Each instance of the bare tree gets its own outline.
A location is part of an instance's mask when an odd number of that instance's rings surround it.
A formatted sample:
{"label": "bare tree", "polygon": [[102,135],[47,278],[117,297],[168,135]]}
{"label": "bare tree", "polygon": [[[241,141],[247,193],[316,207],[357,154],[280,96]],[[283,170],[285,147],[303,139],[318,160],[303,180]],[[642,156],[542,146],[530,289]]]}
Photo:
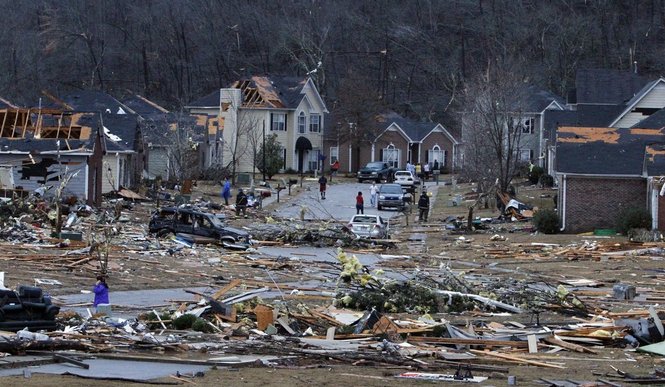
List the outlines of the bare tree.
{"label": "bare tree", "polygon": [[487,72],[468,83],[464,95],[467,108],[462,117],[462,131],[464,145],[463,154],[463,168],[465,176],[478,183],[480,192],[496,183],[503,193],[507,190],[518,169],[519,159],[520,141],[523,127],[527,88],[523,78],[518,73],[513,67],[489,66]]}

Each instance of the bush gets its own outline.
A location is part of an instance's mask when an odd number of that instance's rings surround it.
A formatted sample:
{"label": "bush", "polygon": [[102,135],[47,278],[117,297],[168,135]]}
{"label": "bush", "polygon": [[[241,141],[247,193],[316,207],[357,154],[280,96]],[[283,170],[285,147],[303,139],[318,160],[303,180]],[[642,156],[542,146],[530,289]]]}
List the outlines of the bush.
{"label": "bush", "polygon": [[533,224],[539,232],[547,234],[553,234],[557,233],[559,229],[559,225],[560,221],[557,212],[551,209],[544,209],[535,213],[533,219]]}
{"label": "bush", "polygon": [[538,182],[541,187],[548,188],[552,188],[554,185],[554,177],[548,174],[542,174]]}
{"label": "bush", "polygon": [[197,317],[191,314],[184,314],[179,317],[175,319],[174,319],[172,323],[174,328],[180,330],[188,329],[192,328],[192,326],[197,319]]}
{"label": "bush", "polygon": [[213,330],[211,326],[202,318],[197,318],[192,325],[192,330],[201,332],[206,333],[211,333]]}
{"label": "bush", "polygon": [[541,176],[544,174],[544,170],[542,167],[536,166],[532,166],[528,174],[528,180],[529,180],[531,184],[538,184]]}
{"label": "bush", "polygon": [[650,214],[646,209],[633,207],[634,208],[627,208],[620,211],[617,217],[616,224],[616,231],[626,236],[631,229],[638,229],[638,228],[650,230],[652,219]]}

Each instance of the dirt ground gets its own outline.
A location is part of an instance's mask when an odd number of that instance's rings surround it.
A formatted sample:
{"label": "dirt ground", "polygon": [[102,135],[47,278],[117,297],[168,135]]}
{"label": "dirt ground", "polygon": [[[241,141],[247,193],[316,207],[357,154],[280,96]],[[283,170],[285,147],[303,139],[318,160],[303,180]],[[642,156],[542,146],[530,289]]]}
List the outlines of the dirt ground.
{"label": "dirt ground", "polygon": [[[424,245],[414,245],[405,241],[388,253],[410,255],[410,259],[390,264],[407,269],[432,270],[445,263],[455,271],[508,280],[544,280],[556,286],[561,280],[578,279],[594,280],[602,284],[600,290],[579,295],[593,313],[617,312],[657,304],[665,276],[662,271],[662,256],[624,256],[601,259],[596,256],[555,256],[547,250],[532,247],[534,242],[576,247],[590,243],[627,248],[641,248],[643,244],[631,244],[622,236],[604,237],[566,234],[546,235],[534,232],[529,222],[491,224],[489,229],[463,234],[442,228],[443,220],[450,216],[467,216],[469,201],[451,207],[450,199],[473,190],[469,184],[439,186],[436,202],[427,225],[412,222],[408,228],[401,223],[401,235],[425,230],[428,236]],[[111,290],[127,290],[206,286],[216,290],[232,279],[254,279],[258,276],[256,265],[244,259],[242,253],[230,252],[213,246],[201,247],[195,252],[179,252],[172,255],[167,251],[172,245],[147,235],[147,220],[155,203],[140,203],[125,212],[131,220],[121,225],[122,231],[114,238],[109,256]],[[217,369],[191,381],[203,386],[224,384],[250,386],[283,384],[296,386],[315,385],[330,386],[360,384],[367,386],[414,385],[428,383],[393,378],[397,374],[406,370],[385,366],[353,366],[332,360],[320,367],[305,363],[286,369],[260,367]],[[516,376],[519,385],[533,385],[538,378],[590,381],[616,374],[612,367],[642,376],[663,364],[660,358],[617,347],[597,347],[598,354],[583,354],[567,351],[532,354],[529,359],[564,365],[564,370],[514,364],[498,359],[484,364],[507,367],[509,372],[476,372],[490,378],[485,385],[507,385],[507,375]],[[58,264],[64,254],[86,244],[77,243],[65,248],[52,247],[46,248],[33,244],[1,244],[0,270],[6,273],[5,284],[10,287],[20,284],[32,284],[36,278],[57,279],[62,286],[44,285],[45,289],[54,296],[76,293],[91,288],[98,267],[95,261],[69,267]],[[11,377],[0,379],[1,385],[48,386],[52,385],[87,386],[129,386],[133,383],[84,380],[69,376],[46,376],[34,374],[31,378]],[[534,322],[534,313],[525,313],[504,318],[472,313],[433,315],[457,323],[484,320],[490,322],[505,319],[528,325]],[[555,191],[520,185],[517,198],[526,203],[540,208],[552,207]],[[617,282],[631,283],[638,288],[638,293],[653,294],[651,302],[621,301],[607,297],[608,290]],[[234,219],[229,211],[229,222],[235,226],[263,223],[274,205],[252,212],[249,219]],[[271,267],[276,278],[293,280],[294,276],[302,267],[303,263]],[[192,197],[219,202],[216,186],[199,183]],[[574,317],[545,312],[538,316],[542,325],[578,321]],[[480,208],[473,213],[479,217],[498,217],[498,210]],[[499,256],[488,254],[488,249],[508,252]],[[288,203],[289,197],[283,194],[282,203]],[[294,186],[293,196],[299,189]],[[209,260],[218,257],[220,262]]]}

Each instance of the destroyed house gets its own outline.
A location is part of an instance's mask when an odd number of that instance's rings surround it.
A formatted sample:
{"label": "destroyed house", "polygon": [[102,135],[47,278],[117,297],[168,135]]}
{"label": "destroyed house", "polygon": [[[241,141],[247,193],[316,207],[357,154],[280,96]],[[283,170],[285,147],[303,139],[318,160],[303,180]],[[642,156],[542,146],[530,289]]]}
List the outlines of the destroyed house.
{"label": "destroyed house", "polygon": [[559,127],[556,145],[556,174],[559,182],[558,205],[562,229],[566,232],[582,232],[612,228],[616,225],[617,216],[624,208],[639,208],[648,210],[652,216],[654,228],[665,230],[665,203],[663,185],[665,178],[665,128],[634,128],[584,127]]}
{"label": "destroyed house", "polygon": [[72,175],[71,179],[63,190],[63,196],[74,196],[93,205],[101,205],[102,161],[104,143],[100,132],[101,124],[99,115],[92,113],[76,113],[60,110],[42,109],[6,108],[0,110],[0,165],[10,169],[15,186],[10,188],[32,191],[43,186],[57,188],[66,175]]}
{"label": "destroyed house", "polygon": [[291,169],[302,171],[317,170],[320,166],[320,161],[325,154],[323,147],[323,138],[324,116],[328,111],[313,81],[309,78],[278,76],[254,76],[233,82],[230,87],[218,90],[191,103],[187,107],[192,114],[206,114],[211,117],[218,117],[219,140],[221,149],[220,163],[224,166],[230,166],[235,162],[236,172],[253,172],[255,164],[254,157],[258,152],[264,136],[275,135],[282,147],[283,155],[282,170]]}
{"label": "destroyed house", "polygon": [[145,153],[143,137],[140,126],[141,117],[130,108],[106,92],[95,90],[80,90],[58,98],[47,94],[52,103],[45,106],[76,112],[96,113],[101,119],[104,139],[107,144],[103,159],[102,193],[120,190],[121,187],[132,188],[137,185],[141,178],[145,162]]}

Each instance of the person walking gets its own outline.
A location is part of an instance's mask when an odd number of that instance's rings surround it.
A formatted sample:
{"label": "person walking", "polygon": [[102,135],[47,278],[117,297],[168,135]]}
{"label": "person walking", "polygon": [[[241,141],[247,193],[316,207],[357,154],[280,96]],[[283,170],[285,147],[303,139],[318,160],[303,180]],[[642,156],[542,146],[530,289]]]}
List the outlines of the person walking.
{"label": "person walking", "polygon": [[424,190],[418,202],[419,214],[419,220],[420,222],[425,221],[426,223],[428,216],[430,202],[429,197],[425,191]]}
{"label": "person walking", "polygon": [[415,172],[417,177],[422,181],[424,181],[422,171],[422,167],[420,163],[417,163],[415,166]]}
{"label": "person walking", "polygon": [[109,288],[103,275],[96,276],[97,282],[93,289],[94,296],[93,307],[97,308],[100,305],[109,305]]}
{"label": "person walking", "polygon": [[429,163],[425,163],[422,167],[423,167],[423,174],[425,178],[425,181],[428,181],[430,173],[430,167]]}
{"label": "person walking", "polygon": [[244,193],[243,189],[239,189],[238,192],[236,199],[236,216],[240,216],[241,211],[243,215],[246,219],[247,218],[246,209],[248,203],[248,199],[246,194]]}
{"label": "person walking", "polygon": [[340,165],[339,160],[335,160],[333,164],[331,164],[331,176],[337,176],[337,172],[339,169]]}
{"label": "person walking", "polygon": [[320,198],[323,200],[327,199],[326,198],[327,179],[324,174],[319,178],[318,182],[320,185]]}
{"label": "person walking", "polygon": [[377,203],[377,201],[378,187],[377,187],[375,182],[372,182],[372,184],[370,187],[370,203],[372,207],[375,207]]}
{"label": "person walking", "polygon": [[221,195],[224,200],[225,204],[225,205],[229,206],[229,201],[231,194],[231,184],[227,177],[225,177],[223,184],[222,192]]}
{"label": "person walking", "polygon": [[356,210],[357,210],[356,214],[364,214],[364,199],[361,191],[359,191],[356,197]]}

